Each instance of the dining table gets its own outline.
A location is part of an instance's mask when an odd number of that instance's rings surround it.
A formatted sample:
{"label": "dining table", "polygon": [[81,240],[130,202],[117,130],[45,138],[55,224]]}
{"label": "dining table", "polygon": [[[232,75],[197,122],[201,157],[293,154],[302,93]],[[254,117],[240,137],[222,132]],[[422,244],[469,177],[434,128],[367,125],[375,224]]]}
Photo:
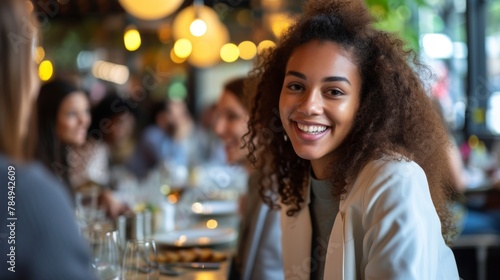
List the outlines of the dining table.
{"label": "dining table", "polygon": [[[236,183],[231,179],[229,186],[210,186],[210,176],[195,176],[204,178],[202,185],[185,187],[179,192],[174,192],[173,188],[161,184],[161,174],[157,172],[156,175],[141,183],[141,188],[130,188],[127,196],[135,199],[132,205],[137,205],[129,216],[118,217],[117,228],[122,245],[129,239],[139,239],[144,238],[154,240],[156,244],[160,269],[160,280],[172,279],[177,280],[223,280],[228,279],[232,259],[235,253],[240,220],[238,204],[238,200],[241,190],[235,187]],[[177,254],[181,251],[194,251],[201,250],[211,250],[219,257],[215,259],[198,259],[191,261],[180,258],[160,261],[160,255]],[[204,262],[218,267],[199,268],[193,267]],[[212,170],[209,174],[220,174]]]}
{"label": "dining table", "polygon": [[179,276],[171,276],[163,274],[160,274],[160,280],[224,280],[228,279],[228,276],[230,264],[230,260],[228,260],[220,263],[220,269],[175,269],[179,272]]}
{"label": "dining table", "polygon": [[[156,240],[159,254],[172,253],[199,251],[209,252],[224,256],[224,258],[216,261],[207,261],[209,262],[198,261],[173,264],[159,262],[160,267],[164,267],[167,273],[161,273],[163,269],[160,269],[160,280],[223,280],[227,279],[231,264],[236,248],[239,218],[231,205],[231,213],[225,210],[220,213],[200,214],[189,217],[192,222],[188,228],[167,233],[158,233],[152,237]],[[221,205],[230,205],[226,203],[218,204],[203,204],[212,206]],[[211,222],[219,226],[210,230]],[[181,239],[185,242],[180,244]]]}

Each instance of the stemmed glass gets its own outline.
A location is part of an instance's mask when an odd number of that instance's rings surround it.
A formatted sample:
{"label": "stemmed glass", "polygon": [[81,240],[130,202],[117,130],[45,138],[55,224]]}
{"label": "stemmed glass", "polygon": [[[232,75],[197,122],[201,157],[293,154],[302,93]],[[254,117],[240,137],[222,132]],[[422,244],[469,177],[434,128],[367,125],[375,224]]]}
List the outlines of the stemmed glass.
{"label": "stemmed glass", "polygon": [[[190,205],[187,207],[184,195],[190,191],[189,186],[189,170],[187,166],[169,161],[165,161],[162,167],[161,174],[162,174],[160,192],[166,197],[161,201],[161,205],[163,213],[163,226],[162,231],[167,232],[183,227],[182,223],[186,221],[186,209],[190,210]],[[180,216],[184,219],[179,219]]]}
{"label": "stemmed glass", "polygon": [[118,243],[118,231],[96,230],[91,232],[89,238],[92,254],[92,266],[98,279],[103,280],[115,280],[119,279],[121,266],[120,249]]}
{"label": "stemmed glass", "polygon": [[159,280],[159,268],[157,260],[157,254],[155,242],[152,240],[128,240],[126,246],[122,267],[122,280]]}

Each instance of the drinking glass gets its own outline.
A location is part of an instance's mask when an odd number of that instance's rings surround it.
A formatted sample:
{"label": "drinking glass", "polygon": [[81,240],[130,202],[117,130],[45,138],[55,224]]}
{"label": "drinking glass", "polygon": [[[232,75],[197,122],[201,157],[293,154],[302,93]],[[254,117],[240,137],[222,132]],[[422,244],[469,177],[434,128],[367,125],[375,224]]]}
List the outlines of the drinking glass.
{"label": "drinking glass", "polygon": [[118,280],[120,276],[121,262],[121,254],[118,242],[118,232],[113,230],[112,231],[104,230],[94,230],[89,234],[89,238],[92,254],[92,266],[98,279],[103,280]]}
{"label": "drinking glass", "polygon": [[155,242],[152,240],[128,240],[126,246],[122,267],[122,280],[159,280],[159,268],[157,260],[157,254]]}
{"label": "drinking glass", "polygon": [[161,231],[166,232],[178,229],[184,228],[189,220],[188,216],[191,212],[191,206],[186,199],[186,195],[192,190],[190,184],[189,168],[187,166],[166,160],[163,164],[161,171],[161,181],[160,192],[165,196],[159,203],[163,213],[163,217]]}
{"label": "drinking glass", "polygon": [[97,220],[98,216],[98,205],[99,187],[95,185],[90,185],[80,189],[76,191],[75,196],[75,203],[76,217],[79,225],[82,230],[92,225]]}

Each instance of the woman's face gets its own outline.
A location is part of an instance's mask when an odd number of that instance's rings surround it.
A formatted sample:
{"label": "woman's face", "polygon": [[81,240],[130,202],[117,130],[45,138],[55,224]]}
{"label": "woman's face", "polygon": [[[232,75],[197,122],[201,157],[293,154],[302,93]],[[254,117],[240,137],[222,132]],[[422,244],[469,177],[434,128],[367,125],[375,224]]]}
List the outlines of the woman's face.
{"label": "woman's face", "polygon": [[243,162],[246,158],[247,150],[241,148],[243,144],[242,138],[247,132],[247,122],[249,118],[248,112],[246,110],[234,94],[229,91],[224,91],[217,105],[217,114],[214,125],[214,130],[224,143],[227,161],[231,164]]}
{"label": "woman's face", "polygon": [[65,144],[78,146],[84,144],[85,140],[86,140],[87,130],[90,124],[91,117],[90,116],[90,105],[88,100],[84,93],[80,92],[76,92],[67,96],[62,102],[58,111],[56,123],[56,129],[57,137]]}
{"label": "woman's face", "polygon": [[287,63],[284,82],[282,87],[279,104],[280,118],[296,153],[303,159],[310,160],[312,165],[322,167],[337,157],[336,152],[344,141],[351,130],[360,101],[361,79],[356,65],[351,62],[349,53],[333,42],[326,42],[312,41],[297,48],[292,54]]}

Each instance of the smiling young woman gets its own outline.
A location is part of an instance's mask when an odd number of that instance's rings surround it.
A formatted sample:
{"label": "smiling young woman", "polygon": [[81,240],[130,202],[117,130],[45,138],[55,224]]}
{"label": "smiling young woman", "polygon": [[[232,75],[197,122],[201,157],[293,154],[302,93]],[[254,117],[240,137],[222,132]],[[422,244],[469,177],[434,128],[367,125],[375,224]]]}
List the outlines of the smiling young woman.
{"label": "smiling young woman", "polygon": [[46,165],[48,169],[53,171],[56,175],[67,187],[69,193],[73,193],[69,178],[69,165],[67,159],[69,147],[77,147],[83,145],[87,138],[87,131],[91,121],[90,112],[90,102],[86,94],[68,81],[61,79],[55,79],[46,83],[41,86],[37,102],[38,118],[38,142],[36,154],[37,158]]}
{"label": "smiling young woman", "polygon": [[[264,53],[252,74],[259,82],[249,122],[248,146],[251,160],[259,166],[268,165],[262,170],[261,195],[268,204],[281,208],[281,214],[284,270],[286,279],[459,279],[453,254],[444,239],[454,231],[448,208],[452,189],[447,149],[449,144],[446,130],[415,69],[426,70],[419,62],[416,54],[404,50],[402,41],[391,34],[374,29],[372,19],[362,0],[308,1],[303,16],[289,30],[276,47]],[[270,178],[277,178],[278,186],[272,185]]]}

